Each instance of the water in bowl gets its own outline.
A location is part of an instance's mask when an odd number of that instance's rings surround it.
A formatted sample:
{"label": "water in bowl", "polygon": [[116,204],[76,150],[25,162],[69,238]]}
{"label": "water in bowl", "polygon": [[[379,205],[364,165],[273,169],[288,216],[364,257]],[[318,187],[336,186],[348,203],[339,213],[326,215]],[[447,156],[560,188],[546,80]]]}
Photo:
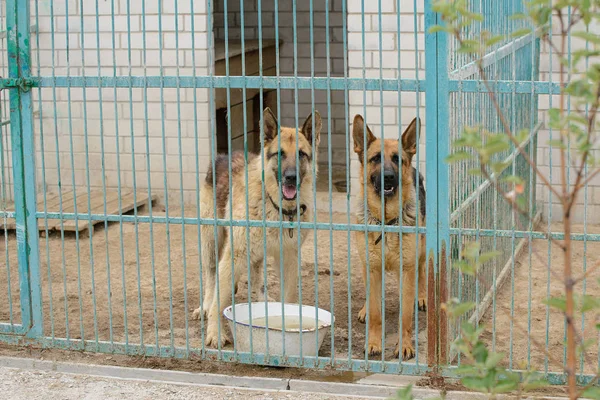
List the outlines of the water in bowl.
{"label": "water in bowl", "polygon": [[[295,315],[285,316],[285,331],[295,331],[299,332],[301,326],[300,321],[300,317]],[[269,329],[274,329],[283,330],[283,319],[281,315],[268,316],[268,325]],[[317,320],[314,318],[303,316],[302,319],[302,330],[304,331],[316,329],[318,325]],[[267,317],[258,317],[252,319],[252,326],[259,327],[267,327]],[[248,320],[247,323],[251,323]]]}

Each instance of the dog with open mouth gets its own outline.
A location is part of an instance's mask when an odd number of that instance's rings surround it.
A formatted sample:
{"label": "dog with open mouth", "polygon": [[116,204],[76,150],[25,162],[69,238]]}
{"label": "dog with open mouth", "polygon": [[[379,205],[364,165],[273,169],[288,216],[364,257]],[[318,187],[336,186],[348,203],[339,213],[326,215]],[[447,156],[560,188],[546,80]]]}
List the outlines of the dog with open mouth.
{"label": "dog with open mouth", "polygon": [[[247,161],[243,152],[236,152],[229,155],[218,155],[210,166],[201,193],[201,218],[214,218],[216,208],[218,218],[229,218],[230,214],[234,220],[263,220],[263,214],[268,221],[295,221],[306,222],[312,220],[313,178],[313,168],[317,171],[317,155],[322,125],[321,115],[316,111],[307,117],[301,128],[280,127],[275,116],[270,109],[265,108],[261,122],[264,129],[264,152],[260,154],[248,154]],[[237,282],[247,270],[248,258],[251,264],[249,282],[253,290],[260,289],[266,300],[270,298],[261,283],[263,259],[270,255],[275,259],[274,270],[280,272],[280,261],[283,261],[283,276],[284,302],[296,303],[298,295],[298,277],[297,254],[308,233],[302,229],[298,240],[296,228],[284,228],[281,236],[279,227],[268,227],[264,236],[262,227],[233,226],[233,234],[229,238],[229,227],[218,226],[216,236],[213,225],[201,225],[202,264],[205,271],[203,304],[192,313],[195,320],[207,314],[206,346],[217,347],[220,340],[222,346],[231,341],[224,331],[225,324],[221,324],[219,338],[219,319],[223,310],[232,303],[232,290],[237,290]],[[217,259],[219,276],[217,293],[216,270]],[[231,194],[228,188],[231,177]],[[263,244],[266,239],[266,255]]]}
{"label": "dog with open mouth", "polygon": [[[415,226],[418,220],[419,226],[425,226],[426,206],[426,196],[423,177],[412,165],[412,160],[417,150],[417,133],[420,128],[420,121],[415,118],[402,135],[401,140],[387,139],[383,140],[375,137],[360,115],[356,115],[353,122],[354,150],[360,160],[357,223],[362,224]],[[425,244],[425,236],[412,233],[402,233],[402,241],[398,233],[367,232],[360,230],[355,233],[356,244],[362,266],[361,270],[365,286],[370,283],[369,297],[358,315],[359,322],[364,323],[369,315],[368,332],[370,336],[366,345],[369,355],[374,356],[382,353],[382,312],[381,307],[382,289],[382,275],[387,272],[392,272],[399,280],[402,267],[402,343],[398,342],[394,353],[395,357],[401,355],[404,360],[415,357],[415,351],[412,344],[416,275],[416,266],[418,262],[418,307],[421,311],[426,309]],[[382,258],[382,246],[386,247]]]}

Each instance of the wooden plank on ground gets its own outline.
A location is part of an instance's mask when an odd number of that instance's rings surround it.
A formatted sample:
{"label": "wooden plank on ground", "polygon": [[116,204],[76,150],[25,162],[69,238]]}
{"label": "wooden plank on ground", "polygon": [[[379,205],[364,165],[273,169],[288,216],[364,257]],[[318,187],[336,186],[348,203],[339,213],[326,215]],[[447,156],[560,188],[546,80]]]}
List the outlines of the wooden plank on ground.
{"label": "wooden plank on ground", "polygon": [[[126,213],[131,211],[135,208],[145,205],[149,205],[157,198],[154,196],[148,197],[148,193],[144,191],[137,191],[134,202],[134,194],[132,190],[121,190],[120,205],[119,207],[119,193],[116,191],[107,191],[105,196],[103,191],[94,190],[89,192],[89,208],[88,205],[88,194],[87,190],[79,190],[74,197],[74,191],[65,191],[62,195],[62,212],[67,213],[74,213],[74,198],[77,203],[77,212],[80,217],[77,222],[74,220],[63,220],[62,228],[65,231],[83,231],[87,229],[89,224],[87,214],[105,214],[105,200],[106,202],[106,214],[111,215],[117,215]],[[58,194],[52,194],[48,193],[46,197],[46,211],[49,213],[56,213],[60,212],[61,199]],[[46,224],[49,231],[61,229],[60,219],[56,218],[40,218],[38,221],[38,228],[41,232],[46,230]],[[6,220],[0,219],[0,230],[12,230],[16,229],[16,224],[14,220]],[[37,207],[38,212],[44,212],[44,196],[39,196]],[[7,211],[14,211],[14,205],[7,207]],[[95,221],[91,221],[93,226],[103,221]]]}

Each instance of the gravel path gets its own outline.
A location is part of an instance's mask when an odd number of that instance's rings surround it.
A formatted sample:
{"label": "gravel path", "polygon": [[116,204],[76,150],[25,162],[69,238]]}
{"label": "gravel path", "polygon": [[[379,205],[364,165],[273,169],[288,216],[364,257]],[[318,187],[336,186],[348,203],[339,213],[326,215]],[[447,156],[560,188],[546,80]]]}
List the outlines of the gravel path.
{"label": "gravel path", "polygon": [[[44,400],[51,399],[58,400],[83,399],[87,400],[132,399],[164,400],[179,399],[247,399],[265,400],[296,399],[317,400],[350,398],[346,396],[341,396],[283,391],[266,391],[231,388],[214,386],[182,385],[144,381],[138,381],[92,377],[87,375],[76,375],[50,372],[26,370],[0,367],[0,391],[5,399],[18,400]],[[355,399],[367,399],[367,397],[351,397]]]}

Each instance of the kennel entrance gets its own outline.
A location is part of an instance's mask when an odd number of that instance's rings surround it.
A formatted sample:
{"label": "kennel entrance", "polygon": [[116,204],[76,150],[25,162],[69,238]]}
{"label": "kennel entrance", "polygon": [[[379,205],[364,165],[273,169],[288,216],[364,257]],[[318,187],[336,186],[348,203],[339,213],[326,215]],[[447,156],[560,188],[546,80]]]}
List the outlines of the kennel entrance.
{"label": "kennel entrance", "polygon": [[[467,176],[469,164],[445,164],[453,140],[464,125],[481,124],[494,131],[498,122],[474,64],[456,52],[456,44],[442,33],[431,33],[429,29],[440,22],[429,1],[408,3],[405,10],[392,1],[361,3],[340,1],[284,2],[104,2],[96,7],[69,0],[60,5],[29,4],[27,0],[7,0],[4,18],[8,34],[3,37],[8,56],[1,88],[10,94],[10,129],[3,129],[2,168],[3,201],[0,218],[12,221],[13,233],[4,229],[0,248],[7,262],[7,285],[0,286],[7,310],[18,303],[10,314],[1,310],[0,339],[4,342],[132,355],[212,359],[269,365],[412,374],[423,374],[442,363],[445,376],[453,373],[446,363],[456,364],[448,348],[457,328],[448,322],[440,305],[453,295],[483,305],[474,315],[483,314],[506,267],[517,253],[509,237],[515,224],[504,218],[499,199],[485,180]],[[200,225],[296,229],[289,221],[212,220],[200,218],[199,191],[207,168],[217,150],[260,149],[258,114],[271,101],[285,127],[299,124],[318,104],[324,117],[328,185],[316,220],[301,227],[311,231],[298,259],[306,286],[302,300],[329,307],[337,318],[320,357],[287,357],[239,352],[232,348],[212,349],[204,347],[204,325],[187,317],[199,302],[202,278]],[[421,316],[415,337],[418,359],[404,362],[389,359],[393,348],[381,357],[364,355],[364,336],[355,319],[364,299],[351,232],[359,230],[378,231],[382,226],[349,224],[352,214],[351,196],[358,190],[358,160],[352,149],[350,120],[359,112],[377,135],[395,139],[412,118],[419,115],[424,126],[416,164],[425,176],[427,223],[418,229],[425,234],[429,259],[429,310]],[[524,39],[503,41],[483,59],[504,107],[514,107],[514,126],[532,131],[528,149],[536,154],[537,94],[552,85],[538,85],[538,42],[533,34]],[[50,212],[38,206],[38,194],[66,183],[76,189],[144,191],[159,202],[144,212]],[[488,287],[466,280],[451,269],[452,258],[459,257],[466,238],[482,238],[483,247],[502,248],[505,258],[484,268],[492,283]],[[518,27],[509,17],[520,10],[506,2],[490,1],[473,4],[473,10],[496,18],[486,29],[505,35]],[[102,223],[89,238],[60,232],[40,240],[37,227],[47,219]],[[335,157],[344,158],[346,196],[331,196]],[[536,183],[514,150],[508,153],[509,170],[521,175],[530,190]],[[217,31],[235,25],[239,33],[230,39],[229,54],[220,57]],[[254,63],[256,69],[237,70],[235,57]],[[13,193],[14,212],[6,206],[7,193]],[[412,227],[388,227],[385,232],[411,231]],[[274,73],[272,60],[287,72]],[[229,75],[217,65],[229,62]],[[281,41],[279,35],[285,29],[292,33]],[[389,302],[399,301],[392,289]],[[223,131],[232,145],[222,143]]]}

